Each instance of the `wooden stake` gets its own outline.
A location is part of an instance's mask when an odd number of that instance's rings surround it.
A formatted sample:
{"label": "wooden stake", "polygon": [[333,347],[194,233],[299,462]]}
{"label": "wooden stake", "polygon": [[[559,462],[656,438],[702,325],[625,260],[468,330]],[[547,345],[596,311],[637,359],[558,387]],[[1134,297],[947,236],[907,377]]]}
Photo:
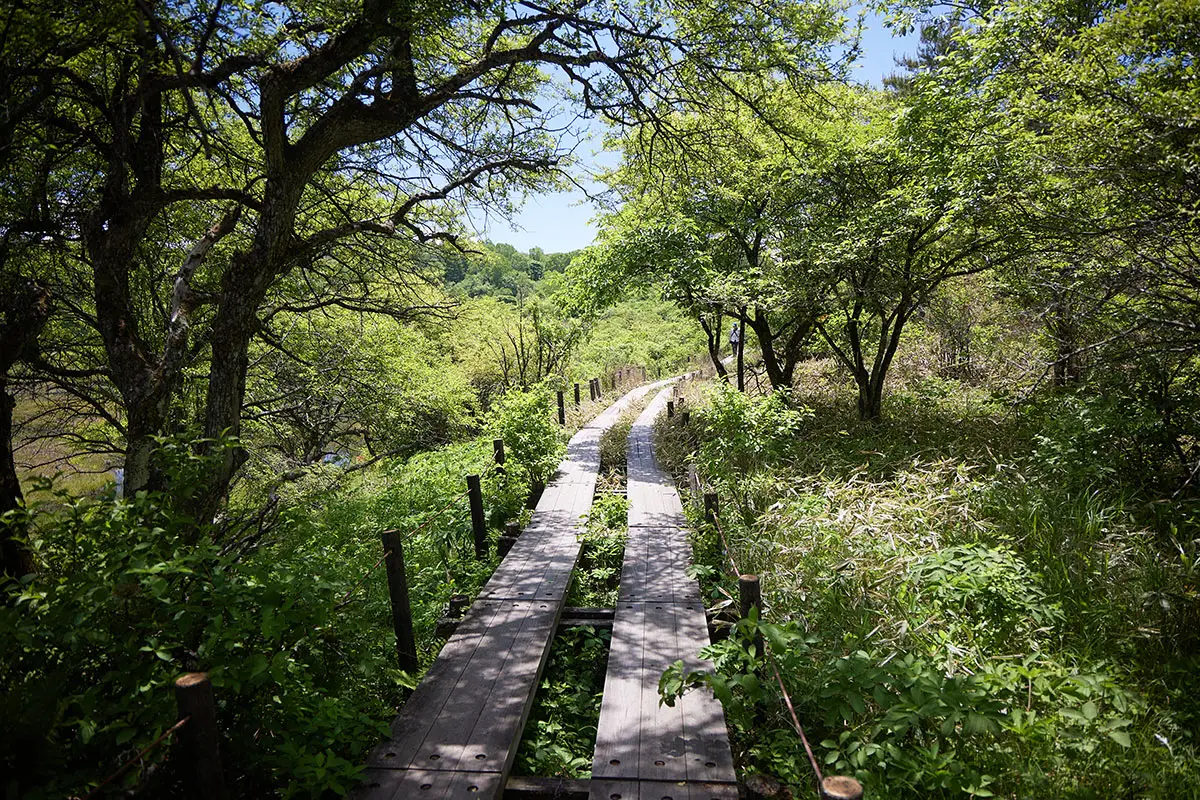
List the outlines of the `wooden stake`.
{"label": "wooden stake", "polygon": [[823,779],[821,790],[822,800],[861,800],[864,794],[862,786],[856,779],[844,776],[830,776]]}
{"label": "wooden stake", "polygon": [[565,413],[564,392],[560,390],[557,393],[557,401],[558,421],[560,425],[565,425]]}
{"label": "wooden stake", "polygon": [[206,673],[187,673],[175,681],[175,692],[179,718],[191,717],[178,731],[181,756],[180,761],[186,776],[186,790],[188,797],[194,800],[226,800],[229,796],[224,780],[219,751],[219,732],[217,727],[213,689]]}
{"label": "wooden stake", "polygon": [[506,459],[503,440],[501,439],[493,439],[494,461],[497,466],[497,472],[501,474],[505,474],[504,464]]}
{"label": "wooden stake", "polygon": [[716,518],[719,513],[719,502],[717,493],[705,493],[703,497],[705,521],[710,525],[716,525]]}
{"label": "wooden stake", "polygon": [[486,528],[480,479],[479,475],[468,475],[467,479],[470,511],[476,557],[483,560],[487,555],[486,539]]}
{"label": "wooden stake", "polygon": [[393,627],[396,635],[396,649],[400,668],[408,672],[415,672],[419,666],[414,635],[412,617],[403,552],[403,545],[399,532],[390,531],[382,534],[382,542],[385,552],[385,563],[392,614]]}
{"label": "wooden stake", "polygon": [[[741,619],[749,619],[752,609],[757,609],[759,619],[761,619],[761,590],[759,576],[746,574],[739,576],[739,589],[740,615]],[[761,657],[763,653],[763,642],[761,636],[756,633],[755,638],[755,654]]]}
{"label": "wooden stake", "polygon": [[577,381],[574,384],[574,403],[577,408],[580,404],[580,385]]}

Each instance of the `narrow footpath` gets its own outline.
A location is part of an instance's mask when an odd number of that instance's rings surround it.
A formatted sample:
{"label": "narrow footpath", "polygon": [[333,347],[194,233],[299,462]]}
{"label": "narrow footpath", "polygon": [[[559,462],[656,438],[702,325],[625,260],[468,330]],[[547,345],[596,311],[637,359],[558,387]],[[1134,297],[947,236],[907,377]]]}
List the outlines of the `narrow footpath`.
{"label": "narrow footpath", "polygon": [[591,508],[598,473],[600,436],[625,409],[668,381],[633,389],[575,434],[555,477],[546,488],[529,523],[475,601],[391,726],[391,736],[369,756],[363,782],[353,796],[365,800],[434,800],[499,798],[503,793],[561,614],[572,573],[579,555],[581,519]]}
{"label": "narrow footpath", "polygon": [[692,690],[671,707],[659,703],[658,682],[664,670],[679,659],[687,669],[699,669],[703,664],[696,654],[709,643],[707,621],[697,582],[685,574],[692,555],[681,502],[671,476],[660,469],[653,454],[652,422],[664,410],[672,389],[661,391],[634,423],[627,442],[629,529],[621,575],[589,793],[590,800],[686,800],[737,800],[738,792],[722,707],[707,690]]}

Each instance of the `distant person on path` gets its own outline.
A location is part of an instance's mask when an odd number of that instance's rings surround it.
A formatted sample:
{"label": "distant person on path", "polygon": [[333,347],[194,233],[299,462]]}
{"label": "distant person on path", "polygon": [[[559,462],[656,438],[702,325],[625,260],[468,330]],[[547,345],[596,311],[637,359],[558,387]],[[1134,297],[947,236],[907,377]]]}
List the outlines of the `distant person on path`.
{"label": "distant person on path", "polygon": [[740,342],[741,332],[738,323],[735,322],[732,327],[729,336],[729,340],[731,349],[731,353],[736,354],[738,350],[738,346]]}

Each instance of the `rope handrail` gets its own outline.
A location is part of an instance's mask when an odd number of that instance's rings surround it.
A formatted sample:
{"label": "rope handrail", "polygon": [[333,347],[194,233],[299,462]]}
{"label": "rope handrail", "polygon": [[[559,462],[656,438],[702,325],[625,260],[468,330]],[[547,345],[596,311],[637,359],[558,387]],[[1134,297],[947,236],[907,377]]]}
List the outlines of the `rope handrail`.
{"label": "rope handrail", "polygon": [[91,800],[99,795],[104,788],[123,775],[128,768],[145,757],[149,752],[160,745],[167,737],[181,728],[191,719],[190,714],[177,721],[174,725],[167,729],[152,742],[129,759],[91,791],[83,800]]}
{"label": "rope handrail", "polygon": [[[794,728],[800,737],[810,764],[817,781],[818,793],[821,793],[824,779],[822,773],[803,728],[795,711],[793,702],[782,679],[781,673],[773,656],[768,651],[767,658],[784,698]],[[712,518],[720,539],[723,551],[735,575],[740,577],[743,573],[735,561],[725,533],[721,524],[719,512],[714,511]]]}

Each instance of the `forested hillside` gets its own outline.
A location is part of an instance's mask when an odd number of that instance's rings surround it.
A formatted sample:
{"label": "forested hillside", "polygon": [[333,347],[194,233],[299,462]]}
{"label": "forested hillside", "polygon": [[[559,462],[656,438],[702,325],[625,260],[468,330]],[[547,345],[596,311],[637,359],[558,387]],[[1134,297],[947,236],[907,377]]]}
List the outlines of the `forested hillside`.
{"label": "forested hillside", "polygon": [[[811,797],[817,770],[857,777],[870,797],[1200,797],[1200,167],[1200,4],[1189,0],[873,4],[895,29],[920,31],[920,48],[878,87],[850,81],[865,9],[830,0],[575,2],[28,2],[0,11],[0,785],[6,797],[175,797],[190,788],[172,683],[184,673],[207,673],[214,691],[223,780],[231,797],[339,797],[355,789],[367,757],[445,643],[447,606],[475,599],[561,461],[568,436],[646,379],[692,373],[657,427],[655,449],[684,494],[714,640],[703,669],[676,667],[662,675],[662,701],[711,690],[723,704],[746,797]],[[580,624],[555,641],[516,762],[518,773],[588,780],[609,640],[603,626]],[[598,177],[596,243],[572,252],[527,251],[471,233],[479,214],[511,218],[527,197],[579,184],[599,130],[616,164]],[[631,410],[600,441],[599,484],[566,603],[589,611],[615,606],[626,524],[624,446]],[[393,631],[394,546],[400,535],[416,653],[406,653]],[[739,572],[760,576],[764,602],[746,619],[736,613]],[[473,521],[466,477],[478,476],[484,514]]]}

